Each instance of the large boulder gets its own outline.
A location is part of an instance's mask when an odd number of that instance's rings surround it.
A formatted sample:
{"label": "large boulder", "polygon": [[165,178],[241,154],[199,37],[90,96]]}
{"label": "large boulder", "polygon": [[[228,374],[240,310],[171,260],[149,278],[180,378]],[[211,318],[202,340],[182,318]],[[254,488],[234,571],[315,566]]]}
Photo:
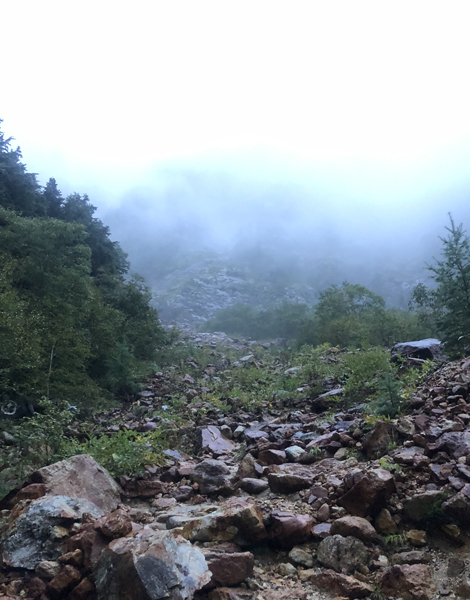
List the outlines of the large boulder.
{"label": "large boulder", "polygon": [[445,357],[443,353],[442,344],[440,340],[433,338],[430,338],[421,340],[409,342],[399,343],[392,347],[392,360],[396,360],[400,357],[407,358],[416,358],[425,360],[427,359],[440,361],[444,361]]}
{"label": "large boulder", "polygon": [[181,538],[175,538],[170,532],[162,531],[145,530],[132,538],[120,538],[111,542],[107,548],[103,551],[94,568],[94,574],[99,600],[159,600],[165,598],[172,600],[190,600],[195,592],[211,581],[211,575],[204,556],[200,550]]}
{"label": "large boulder", "polygon": [[361,477],[358,482],[341,497],[337,503],[344,508],[351,514],[355,516],[365,517],[368,515],[374,516],[378,514],[385,505],[387,501],[395,490],[395,481],[393,476],[390,472],[383,469],[373,469]]}
{"label": "large boulder", "polygon": [[63,496],[45,496],[32,502],[27,509],[14,520],[2,537],[3,560],[9,567],[33,570],[40,562],[54,560],[63,554],[64,539],[69,535],[66,527],[70,527],[74,522],[79,522],[85,512],[96,518],[102,517],[104,513],[100,508],[83,498],[71,498]]}
{"label": "large boulder", "polygon": [[47,493],[56,496],[66,496],[70,498],[83,498],[89,501],[106,512],[110,512],[116,509],[121,500],[121,489],[108,472],[102,467],[89,455],[78,455],[39,469],[32,476],[33,482],[44,484]]}
{"label": "large boulder", "polygon": [[321,541],[318,547],[317,554],[318,561],[324,566],[332,569],[338,572],[352,572],[362,565],[366,565],[369,561],[369,557],[367,549],[361,541],[352,536],[344,537],[340,535],[332,535]]}

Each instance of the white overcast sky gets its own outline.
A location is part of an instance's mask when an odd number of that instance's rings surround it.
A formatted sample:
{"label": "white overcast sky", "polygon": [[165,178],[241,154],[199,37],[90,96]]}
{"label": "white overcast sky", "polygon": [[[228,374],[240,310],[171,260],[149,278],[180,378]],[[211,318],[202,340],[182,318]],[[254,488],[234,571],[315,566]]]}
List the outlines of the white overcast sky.
{"label": "white overcast sky", "polygon": [[3,1],[1,6],[2,66],[0,72],[0,115],[5,133],[16,138],[29,169],[39,173],[42,182],[54,175],[63,191],[91,191],[94,204],[117,202],[121,191],[145,176],[146,170],[186,167],[227,171],[240,178],[291,179],[308,185],[315,182],[353,199],[366,198],[371,202],[388,202],[398,197],[407,201],[467,186],[470,180],[470,1],[259,0],[155,0],[126,2],[61,0]]}

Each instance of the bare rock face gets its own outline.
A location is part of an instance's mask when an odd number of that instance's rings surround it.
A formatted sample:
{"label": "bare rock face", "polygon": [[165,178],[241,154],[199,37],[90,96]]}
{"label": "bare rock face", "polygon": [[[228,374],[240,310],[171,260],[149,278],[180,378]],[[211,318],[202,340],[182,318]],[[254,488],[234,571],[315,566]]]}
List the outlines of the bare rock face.
{"label": "bare rock face", "polygon": [[69,535],[63,525],[70,526],[75,522],[80,521],[83,514],[88,513],[96,518],[103,517],[103,511],[95,505],[83,498],[71,498],[63,496],[45,496],[32,502],[25,512],[19,515],[2,537],[3,559],[9,567],[33,570],[40,562],[56,560],[63,552],[61,537]]}
{"label": "bare rock face", "polygon": [[389,472],[383,469],[373,469],[367,473],[345,494],[338,501],[338,505],[343,507],[351,514],[355,516],[365,517],[368,515],[374,516],[379,513],[395,490],[395,481],[393,475]]}
{"label": "bare rock face", "polygon": [[317,558],[321,564],[338,572],[346,571],[347,572],[353,572],[357,567],[368,564],[369,556],[366,548],[362,542],[352,536],[344,537],[340,535],[333,535],[326,538],[318,545]]}
{"label": "bare rock face", "polygon": [[337,519],[332,523],[330,531],[332,535],[352,536],[366,542],[374,541],[377,537],[377,533],[374,527],[366,519],[359,517],[348,516]]}
{"label": "bare rock face", "polygon": [[405,600],[433,600],[437,595],[437,591],[433,583],[430,570],[428,566],[421,564],[405,565],[395,565],[386,571],[381,582],[381,587],[383,592],[394,596],[398,595]]}
{"label": "bare rock face", "polygon": [[89,455],[78,455],[42,468],[35,472],[32,476],[34,482],[44,484],[48,494],[58,496],[66,496],[70,498],[84,498],[105,512],[110,512],[116,509],[121,500],[121,489],[108,472],[102,467]]}
{"label": "bare rock face", "polygon": [[146,530],[132,538],[122,538],[112,541],[102,553],[95,566],[94,573],[99,600],[159,600],[166,597],[172,600],[190,600],[195,592],[211,581],[211,575],[204,557],[200,550],[181,538],[175,538],[170,532]]}

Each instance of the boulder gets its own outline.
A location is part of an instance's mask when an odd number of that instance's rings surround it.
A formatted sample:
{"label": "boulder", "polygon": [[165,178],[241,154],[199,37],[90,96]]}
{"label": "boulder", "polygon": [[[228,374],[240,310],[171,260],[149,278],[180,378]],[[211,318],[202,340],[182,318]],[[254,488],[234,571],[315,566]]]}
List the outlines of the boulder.
{"label": "boulder", "polygon": [[202,429],[201,435],[202,439],[202,450],[209,450],[213,455],[218,456],[231,452],[238,446],[223,435],[218,427],[211,425],[206,428]]}
{"label": "boulder", "polygon": [[119,509],[98,520],[95,526],[106,538],[114,539],[125,536],[132,531],[132,523],[128,513],[121,509]]}
{"label": "boulder", "polygon": [[366,542],[370,542],[377,539],[377,532],[370,522],[363,518],[351,516],[346,516],[336,520],[332,523],[330,531],[331,535],[340,535],[344,537],[352,536]]}
{"label": "boulder", "polygon": [[368,458],[372,460],[376,459],[386,454],[390,445],[393,441],[392,433],[393,433],[393,423],[378,420],[375,424],[373,428],[364,439],[363,444],[363,448]]}
{"label": "boulder", "polygon": [[43,483],[48,494],[56,496],[65,496],[71,498],[84,498],[105,512],[109,512],[116,509],[121,500],[121,489],[108,472],[102,467],[90,455],[78,455],[42,468],[35,472],[31,478],[35,483]]}
{"label": "boulder", "polygon": [[53,598],[58,598],[64,595],[79,583],[82,578],[80,571],[74,567],[67,564],[60,572],[60,573],[49,582],[47,586],[47,595]]}
{"label": "boulder", "polygon": [[26,510],[18,516],[2,536],[3,560],[9,567],[33,570],[40,563],[44,561],[53,561],[63,554],[63,540],[57,537],[68,536],[68,531],[63,528],[81,520],[83,514],[88,513],[95,518],[103,516],[103,511],[95,505],[83,498],[71,498],[63,496],[45,496],[32,502]]}
{"label": "boulder", "polygon": [[361,477],[361,479],[338,500],[337,505],[344,507],[351,515],[363,517],[369,515],[373,516],[377,515],[395,490],[395,481],[393,476],[390,472],[383,469],[373,469]]}
{"label": "boulder", "polygon": [[401,357],[406,358],[411,357],[425,360],[429,359],[430,360],[444,361],[445,359],[443,352],[442,344],[440,340],[432,338],[422,340],[400,343],[393,346],[391,351],[392,355],[392,360],[396,360]]}
{"label": "boulder", "polygon": [[190,600],[195,592],[211,581],[211,575],[204,556],[200,550],[181,538],[175,538],[170,532],[161,531],[144,530],[132,538],[122,538],[112,541],[102,553],[95,566],[94,573],[99,600],[159,600],[165,598],[172,600]]}
{"label": "boulder", "polygon": [[369,562],[369,557],[367,549],[361,541],[352,536],[344,537],[340,535],[331,535],[320,542],[317,552],[317,560],[324,566],[332,569],[338,572],[352,572],[359,567],[365,565]]}
{"label": "boulder", "polygon": [[250,478],[243,478],[239,484],[239,487],[244,491],[249,494],[258,494],[264,492],[269,486],[268,482],[262,479]]}
{"label": "boulder", "polygon": [[441,510],[442,504],[446,497],[444,492],[436,490],[429,490],[422,493],[416,494],[404,502],[404,512],[409,519],[415,522],[419,522],[429,520],[436,512]]}
{"label": "boulder", "polygon": [[268,474],[268,481],[271,491],[275,493],[290,494],[311,487],[315,478],[315,474],[308,468],[295,463],[288,463],[283,465],[280,465],[276,471]]}
{"label": "boulder", "polygon": [[191,475],[192,481],[198,483],[200,493],[206,495],[218,494],[225,495],[229,495],[234,491],[231,482],[230,469],[221,461],[213,459],[205,459],[195,467]]}
{"label": "boulder", "polygon": [[212,574],[212,577],[209,585],[212,587],[223,586],[235,586],[245,581],[252,574],[254,565],[254,556],[250,552],[228,551],[232,549],[223,547],[221,548],[204,548],[202,551],[206,560],[208,567]]}
{"label": "boulder", "polygon": [[206,515],[190,519],[183,525],[182,534],[187,540],[202,542],[224,542],[231,541],[243,547],[250,546],[266,538],[266,532],[263,522],[263,516],[261,510],[255,503],[233,497],[216,510]]}
{"label": "boulder", "polygon": [[423,564],[403,565],[394,565],[385,572],[381,582],[381,588],[383,593],[395,596],[398,595],[404,600],[432,600],[437,597],[437,591],[434,585],[429,567]]}
{"label": "boulder", "polygon": [[286,548],[291,548],[296,545],[303,543],[309,540],[312,534],[313,518],[308,515],[297,515],[290,512],[278,511],[273,511],[270,515],[270,524],[268,530],[269,539],[276,545]]}
{"label": "boulder", "polygon": [[280,465],[286,462],[287,459],[286,454],[283,450],[267,449],[260,451],[258,455],[258,459],[261,464],[268,465]]}
{"label": "boulder", "polygon": [[454,520],[466,525],[470,522],[470,484],[467,484],[456,494],[447,501],[443,503],[442,508],[444,514]]}

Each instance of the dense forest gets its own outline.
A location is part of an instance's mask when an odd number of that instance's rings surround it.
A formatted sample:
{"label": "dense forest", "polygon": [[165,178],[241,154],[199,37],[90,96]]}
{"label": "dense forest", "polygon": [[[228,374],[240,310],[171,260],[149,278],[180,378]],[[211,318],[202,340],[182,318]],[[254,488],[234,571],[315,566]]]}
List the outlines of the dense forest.
{"label": "dense forest", "polygon": [[87,196],[76,193],[64,198],[52,177],[44,188],[39,185],[36,176],[26,170],[20,150],[12,148],[12,140],[0,133],[0,398],[4,413],[14,413],[17,407],[34,406],[41,399],[64,399],[73,405],[91,407],[113,394],[125,394],[134,390],[136,384],[148,371],[154,360],[157,349],[167,343],[167,337],[159,321],[156,310],[150,306],[150,293],[140,277],[130,275],[126,256],[118,243],[111,241],[109,229],[94,214],[96,210]]}

